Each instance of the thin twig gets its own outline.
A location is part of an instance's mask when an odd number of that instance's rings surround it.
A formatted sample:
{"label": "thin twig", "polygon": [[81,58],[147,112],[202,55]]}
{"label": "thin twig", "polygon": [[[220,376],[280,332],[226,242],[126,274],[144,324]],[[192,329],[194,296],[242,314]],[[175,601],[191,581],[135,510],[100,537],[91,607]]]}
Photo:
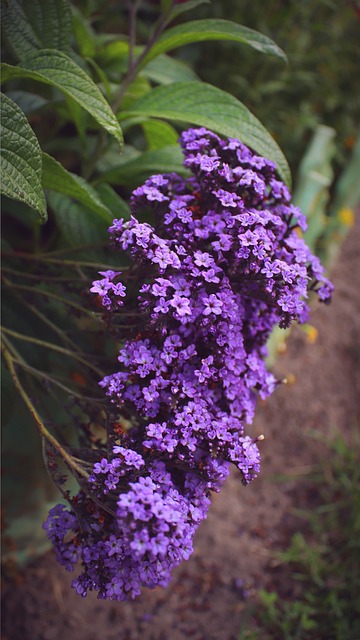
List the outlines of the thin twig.
{"label": "thin twig", "polygon": [[[129,67],[126,75],[120,87],[119,91],[112,104],[112,108],[115,114],[119,108],[124,95],[128,87],[135,78],[138,72],[141,63],[162,33],[167,24],[168,18],[172,10],[174,3],[174,1],[165,15],[161,16],[156,26],[153,34],[145,46],[142,52],[137,59],[133,62],[133,51],[135,46],[135,42],[129,42]],[[130,48],[132,45],[132,54]]]}
{"label": "thin twig", "polygon": [[2,353],[6,363],[13,382],[34,420],[42,437],[46,439],[59,454],[70,468],[76,471],[80,475],[87,479],[89,477],[87,472],[73,460],[73,457],[66,451],[52,434],[48,430],[45,426],[40,416],[23,387],[16,372],[13,359],[10,353],[3,343],[1,346]]}
{"label": "thin twig", "polygon": [[58,379],[51,376],[46,372],[37,369],[27,364],[26,362],[20,361],[16,358],[14,358],[14,363],[20,366],[34,376],[40,379],[44,379],[53,384],[57,386],[70,395],[79,399],[91,402],[104,402],[101,398],[98,399],[80,394],[63,384]]}
{"label": "thin twig", "polygon": [[36,307],[31,304],[22,296],[21,296],[14,291],[12,293],[19,302],[28,308],[32,313],[38,317],[48,326],[67,344],[76,351],[78,351],[78,345],[74,342],[54,323],[46,316]]}
{"label": "thin twig", "polygon": [[25,285],[20,285],[8,280],[7,278],[3,277],[3,281],[5,285],[12,289],[31,292],[32,294],[37,295],[54,299],[63,304],[71,307],[82,313],[90,316],[94,319],[99,319],[97,318],[103,314],[97,312],[93,312],[80,306],[66,298],[62,297],[55,293],[32,287]]}
{"label": "thin twig", "polygon": [[64,260],[57,258],[50,257],[52,254],[43,253],[31,254],[24,252],[8,252],[4,251],[2,256],[5,256],[27,260],[34,261],[39,261],[52,264],[58,264],[62,266],[87,267],[97,269],[117,269],[126,270],[130,267],[126,266],[116,266],[108,264],[102,263],[98,263],[89,261],[75,260]]}
{"label": "thin twig", "polygon": [[48,275],[40,274],[29,273],[25,271],[16,270],[8,267],[2,266],[2,271],[9,274],[22,277],[22,278],[36,280],[37,282],[42,281],[48,281],[52,283],[57,282],[70,282],[79,281],[83,282],[87,279],[85,276],[77,278],[74,278],[74,276],[52,276]]}
{"label": "thin twig", "polygon": [[44,348],[60,353],[69,357],[81,363],[90,369],[96,372],[99,376],[103,377],[104,373],[97,368],[79,355],[70,350],[55,344],[36,338],[18,332],[5,327],[1,327],[3,332],[16,338],[23,341],[38,345]]}

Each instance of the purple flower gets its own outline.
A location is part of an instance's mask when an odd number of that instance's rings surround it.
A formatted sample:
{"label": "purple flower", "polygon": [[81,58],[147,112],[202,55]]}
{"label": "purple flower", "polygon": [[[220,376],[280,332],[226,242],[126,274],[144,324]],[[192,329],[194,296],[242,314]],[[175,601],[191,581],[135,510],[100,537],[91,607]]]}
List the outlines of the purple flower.
{"label": "purple flower", "polygon": [[[126,297],[124,284],[116,280],[120,273],[112,270],[100,272],[102,279],[94,282],[91,291],[100,296],[107,314],[111,315],[120,349],[118,359],[121,370],[106,376],[100,383],[109,400],[107,454],[91,445],[89,487],[70,500],[70,512],[60,505],[51,511],[44,527],[54,545],[60,562],[70,570],[79,559],[83,569],[72,585],[81,596],[94,589],[100,598],[123,600],[135,598],[143,587],[168,584],[173,568],[191,555],[194,533],[207,512],[210,491],[219,491],[233,463],[239,470],[245,485],[260,472],[259,441],[246,435],[246,428],[253,420],[257,396],[263,399],[273,392],[278,383],[265,364],[267,340],[276,324],[286,328],[293,320],[304,321],[308,313],[308,289],[317,292],[321,301],[328,302],[333,291],[321,265],[294,228],[307,226],[302,212],[291,204],[288,188],[278,179],[274,163],[255,154],[239,140],[222,138],[204,128],[185,131],[179,139],[191,177],[185,179],[175,174],[152,176],[131,195],[132,218],[126,222],[115,219],[109,230],[114,247],[128,252],[131,264]],[[136,220],[145,210],[150,212],[154,225]]]}
{"label": "purple flower", "polygon": [[204,309],[203,313],[206,317],[210,314],[221,315],[222,311],[223,304],[221,300],[214,294],[210,294],[210,297],[204,297],[202,301],[204,305]]}
{"label": "purple flower", "polygon": [[186,315],[191,315],[191,311],[190,304],[188,299],[176,293],[173,297],[170,302],[171,306],[174,307],[177,313],[180,317],[184,317]]}

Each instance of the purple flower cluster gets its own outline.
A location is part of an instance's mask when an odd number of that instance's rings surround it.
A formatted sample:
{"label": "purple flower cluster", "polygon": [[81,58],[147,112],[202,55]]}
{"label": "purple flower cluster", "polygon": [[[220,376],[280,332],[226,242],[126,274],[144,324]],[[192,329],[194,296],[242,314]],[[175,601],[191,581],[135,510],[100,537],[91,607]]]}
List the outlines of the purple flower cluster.
{"label": "purple flower cluster", "polygon": [[126,296],[126,291],[125,286],[120,282],[114,283],[114,279],[122,273],[111,270],[98,272],[104,277],[101,279],[93,282],[93,286],[91,287],[90,292],[100,295],[101,302],[107,311],[116,311],[119,307],[123,306],[123,301],[120,299]]}
{"label": "purple flower cluster", "polygon": [[[120,447],[114,446],[112,464],[103,459],[94,465],[94,475],[109,479],[114,470],[124,466],[119,475],[126,476],[126,484],[122,484],[115,502],[107,502],[100,507],[82,491],[72,501],[73,512],[67,511],[63,505],[58,505],[51,510],[43,526],[56,549],[58,561],[69,570],[73,570],[76,563],[81,560],[83,571],[72,583],[79,595],[86,596],[88,591],[98,591],[98,597],[103,599],[124,600],[138,596],[142,586],[168,585],[172,568],[190,557],[193,550],[192,541],[197,526],[206,515],[209,499],[204,496],[204,484],[194,474],[188,473],[181,490],[177,489],[164,463],[156,460],[147,465],[146,476],[140,475],[136,478],[132,470],[141,469],[145,462],[140,455],[127,450],[118,457]],[[91,482],[96,483],[97,479],[92,475]],[[109,491],[108,484],[104,494]]]}
{"label": "purple flower cluster", "polygon": [[[286,327],[294,320],[305,321],[309,310],[306,300],[310,289],[315,290],[322,301],[330,300],[332,285],[324,276],[319,260],[311,254],[300,234],[307,227],[302,212],[291,204],[288,188],[276,178],[274,163],[255,154],[237,139],[224,140],[203,128],[189,130],[180,136],[186,165],[193,175],[185,180],[175,174],[151,176],[131,197],[132,216],[130,221],[115,220],[109,229],[114,247],[130,252],[133,265],[125,303],[130,315],[136,313],[140,320],[121,347],[118,358],[121,368],[100,382],[117,413],[131,423],[131,429],[94,465],[89,480],[90,494],[80,493],[72,513],[55,511],[45,525],[65,566],[80,557],[85,571],[73,584],[80,595],[95,588],[103,598],[124,599],[138,595],[141,586],[166,585],[173,567],[190,556],[194,532],[207,511],[210,491],[219,491],[232,463],[240,470],[245,485],[259,472],[260,458],[256,440],[245,434],[245,426],[252,423],[257,395],[264,398],[273,392],[277,382],[265,367],[266,342],[275,324]],[[91,291],[100,295],[107,311],[116,311],[126,293],[123,284],[113,282],[118,272],[102,272],[104,279],[94,282]],[[64,543],[63,530],[74,532],[73,542]]]}

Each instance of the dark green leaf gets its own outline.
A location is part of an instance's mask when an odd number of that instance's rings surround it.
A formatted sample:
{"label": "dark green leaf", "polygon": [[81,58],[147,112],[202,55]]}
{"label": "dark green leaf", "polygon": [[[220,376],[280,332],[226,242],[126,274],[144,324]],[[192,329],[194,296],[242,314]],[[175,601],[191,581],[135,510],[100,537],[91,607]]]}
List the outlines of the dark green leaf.
{"label": "dark green leaf", "polygon": [[140,183],[153,174],[176,172],[184,175],[188,174],[183,165],[183,157],[178,145],[176,145],[145,152],[137,158],[112,169],[102,175],[97,182],[108,182],[112,184],[123,184],[131,188]]}
{"label": "dark green leaf", "polygon": [[[85,145],[86,134],[87,118],[87,114],[84,109],[80,106],[78,102],[66,95],[66,102],[70,115],[70,117],[76,128],[81,141],[81,145]],[[62,105],[59,105],[58,109],[58,113],[61,114],[62,112]],[[76,140],[77,151],[79,151],[79,142],[80,141]],[[68,119],[68,115],[69,114],[65,113],[65,118]]]}
{"label": "dark green leaf", "polygon": [[177,47],[192,43],[213,40],[222,40],[233,41],[244,43],[261,52],[279,57],[286,60],[286,56],[282,50],[269,38],[252,29],[227,20],[206,19],[189,22],[179,25],[164,32],[144,58],[141,63],[141,67],[160,54],[164,53]]}
{"label": "dark green leaf", "polygon": [[12,91],[8,91],[6,95],[17,104],[20,108],[26,115],[34,113],[42,108],[48,104],[48,100],[39,95],[25,91],[21,90],[14,90]]}
{"label": "dark green leaf", "polygon": [[155,88],[137,102],[129,112],[120,114],[120,118],[126,118],[143,115],[151,118],[158,118],[203,126],[221,135],[239,139],[256,151],[276,163],[279,173],[287,184],[291,183],[290,171],[286,160],[278,145],[257,118],[238,100],[233,96],[211,85],[205,83],[183,82]]}
{"label": "dark green leaf", "polygon": [[107,207],[111,211],[112,217],[122,217],[126,219],[130,219],[130,207],[116,192],[109,184],[103,183],[105,184],[99,184],[96,189],[102,201]]}
{"label": "dark green leaf", "polygon": [[166,146],[173,145],[177,143],[179,136],[178,132],[170,125],[168,123],[157,120],[147,120],[141,124],[144,131],[149,150],[156,149],[160,149]]}
{"label": "dark green leaf", "polygon": [[122,144],[123,140],[121,129],[113,112],[97,86],[92,80],[71,58],[61,51],[49,49],[40,51],[24,61],[21,66],[14,66],[7,64],[1,64],[3,82],[16,78],[30,78],[55,87],[80,104],[84,109],[90,113],[99,124]]}
{"label": "dark green leaf", "polygon": [[80,51],[80,54],[85,58],[94,56],[96,51],[95,42],[95,35],[88,21],[76,7],[72,5],[72,23],[74,36]]}
{"label": "dark green leaf", "polygon": [[94,244],[106,241],[108,237],[107,230],[109,219],[106,224],[95,215],[93,211],[75,202],[69,197],[60,193],[51,192],[48,197],[49,203],[54,213],[58,227],[67,245],[72,247],[81,245]]}
{"label": "dark green leaf", "polygon": [[[118,147],[113,141],[107,150],[99,160],[97,164],[97,169],[100,174],[104,174],[105,173],[113,168],[129,162],[138,158],[142,153],[132,145],[126,143],[124,146],[121,154],[119,154]],[[141,123],[143,120],[141,118]]]}
{"label": "dark green leaf", "polygon": [[121,104],[121,108],[124,110],[131,108],[134,103],[140,98],[151,90],[151,86],[149,82],[146,78],[139,75],[135,79],[128,87],[122,99]]}
{"label": "dark green leaf", "polygon": [[[118,39],[99,45],[99,49],[97,55],[97,60],[102,68],[106,68],[107,72],[111,71],[118,76],[126,71],[128,67],[129,53],[129,44],[123,40]],[[139,55],[142,49],[135,48],[135,55]]]}
{"label": "dark green leaf", "polygon": [[81,177],[68,171],[57,161],[48,154],[42,153],[43,163],[42,182],[43,188],[58,192],[74,198],[98,214],[107,222],[111,221],[111,213],[98,196],[96,190]]}
{"label": "dark green leaf", "polygon": [[195,73],[189,66],[182,62],[164,54],[159,56],[155,59],[148,63],[141,73],[154,82],[161,84],[169,84],[174,82],[187,81],[199,81],[199,77]]}
{"label": "dark green leaf", "polygon": [[2,3],[1,12],[2,23],[5,35],[18,59],[21,60],[41,49],[50,47],[56,49],[67,51],[69,47],[69,40],[71,28],[71,12],[68,0],[16,0],[11,0]]}
{"label": "dark green leaf", "polygon": [[170,21],[174,20],[177,17],[184,12],[189,11],[203,4],[209,4],[211,0],[188,0],[187,2],[179,3],[176,4],[171,12],[170,17]]}
{"label": "dark green leaf", "polygon": [[44,222],[47,217],[46,203],[41,183],[42,165],[41,150],[37,139],[24,114],[18,106],[5,95],[1,93],[1,192],[8,197],[23,202],[39,213]]}

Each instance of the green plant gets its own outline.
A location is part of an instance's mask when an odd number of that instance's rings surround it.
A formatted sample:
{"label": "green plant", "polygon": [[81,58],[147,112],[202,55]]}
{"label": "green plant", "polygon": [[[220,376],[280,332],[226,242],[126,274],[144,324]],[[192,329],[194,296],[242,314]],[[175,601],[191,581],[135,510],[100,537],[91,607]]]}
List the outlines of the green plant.
{"label": "green plant", "polygon": [[358,463],[360,448],[359,440],[356,434],[349,445],[341,435],[337,435],[327,446],[327,455],[305,482],[305,489],[315,497],[316,505],[310,510],[297,512],[306,532],[295,531],[287,548],[275,555],[279,566],[272,576],[276,588],[259,592],[261,606],[256,615],[259,638],[294,640],[356,640],[360,633],[360,581],[358,569],[360,561],[360,510],[360,472]]}
{"label": "green plant", "polygon": [[[332,0],[317,0],[297,2],[282,0],[265,3],[260,0],[245,0],[241,3],[236,0],[214,0],[211,9],[213,16],[235,20],[270,36],[287,52],[288,65],[281,67],[277,65],[276,60],[268,59],[261,65],[243,49],[240,57],[230,42],[225,45],[220,60],[215,50],[206,44],[201,50],[193,50],[186,54],[193,60],[194,68],[204,80],[210,80],[239,98],[246,96],[247,103],[253,111],[268,127],[285,152],[292,170],[295,175],[311,136],[318,125],[325,125],[337,130],[335,164],[336,174],[346,165],[359,130],[358,114],[359,76],[357,70],[359,55],[359,8],[357,2],[347,1],[340,4]],[[195,11],[200,18],[204,9],[200,7]]]}

